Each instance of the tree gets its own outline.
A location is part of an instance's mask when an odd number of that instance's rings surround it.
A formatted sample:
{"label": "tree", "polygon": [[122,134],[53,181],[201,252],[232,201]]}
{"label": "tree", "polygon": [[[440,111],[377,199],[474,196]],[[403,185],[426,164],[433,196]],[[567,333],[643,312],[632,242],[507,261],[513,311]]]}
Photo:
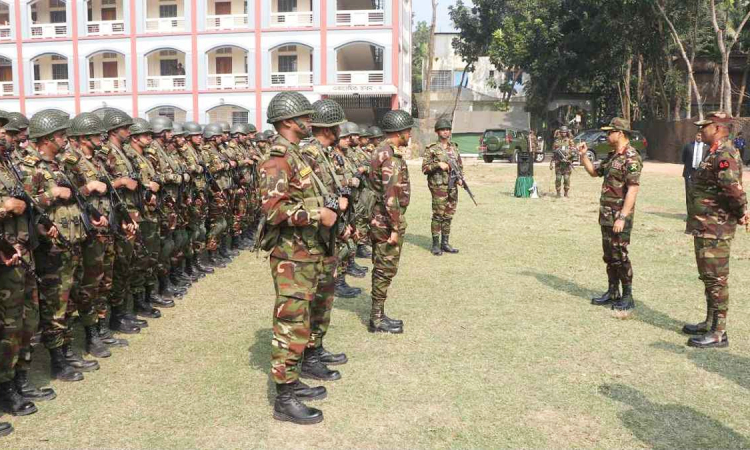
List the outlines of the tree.
{"label": "tree", "polygon": [[732,88],[731,79],[729,73],[729,62],[732,50],[739,39],[742,31],[747,22],[750,17],[750,12],[746,1],[736,0],[727,0],[721,1],[717,9],[716,0],[710,0],[711,21],[716,35],[717,46],[721,55],[721,97],[724,110],[731,116],[733,112],[732,105]]}
{"label": "tree", "polygon": [[412,93],[418,93],[423,91],[423,76],[425,68],[424,65],[426,57],[427,59],[429,36],[429,27],[425,21],[421,21],[417,23],[412,35],[413,50],[412,59]]}
{"label": "tree", "polygon": [[427,66],[427,76],[426,89],[427,93],[425,101],[425,114],[423,117],[428,118],[431,116],[431,112],[430,108],[431,98],[430,96],[433,66],[435,49],[435,33],[437,18],[437,7],[438,3],[437,0],[432,0],[432,14],[431,23],[429,31],[428,59]]}

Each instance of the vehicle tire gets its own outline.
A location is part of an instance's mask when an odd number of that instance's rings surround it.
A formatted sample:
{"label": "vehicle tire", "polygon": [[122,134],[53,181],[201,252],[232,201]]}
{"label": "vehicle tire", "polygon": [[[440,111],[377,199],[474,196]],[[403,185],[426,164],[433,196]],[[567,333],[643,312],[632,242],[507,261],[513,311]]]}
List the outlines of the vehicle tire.
{"label": "vehicle tire", "polygon": [[483,159],[485,163],[492,163],[493,161],[493,157],[485,155],[484,157],[483,155]]}
{"label": "vehicle tire", "polygon": [[535,153],[534,162],[539,163],[544,162],[545,156],[546,155],[542,152],[537,152],[539,153]]}
{"label": "vehicle tire", "polygon": [[515,149],[510,159],[510,162],[517,164],[519,159],[519,149]]}
{"label": "vehicle tire", "polygon": [[589,149],[588,151],[587,149],[586,155],[589,160],[593,162],[597,160],[596,153],[595,155],[594,151]]}

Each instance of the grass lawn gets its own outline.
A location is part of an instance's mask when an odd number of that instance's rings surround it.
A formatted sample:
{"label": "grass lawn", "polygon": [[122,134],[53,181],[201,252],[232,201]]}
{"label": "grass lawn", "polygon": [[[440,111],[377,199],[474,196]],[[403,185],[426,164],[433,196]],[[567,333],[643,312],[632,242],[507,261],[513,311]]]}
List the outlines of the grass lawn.
{"label": "grass lawn", "polygon": [[[349,363],[341,368],[342,380],[328,384],[329,398],[313,403],[324,410],[325,422],[315,426],[297,426],[272,420],[273,387],[268,378],[273,290],[266,259],[245,253],[228,268],[200,282],[189,295],[121,349],[81,383],[52,382],[59,398],[39,405],[39,413],[23,418],[2,417],[15,425],[16,433],[0,440],[1,448],[348,448],[507,447],[750,448],[750,325],[747,302],[750,241],[743,229],[734,243],[731,264],[730,348],[721,351],[688,349],[680,329],[684,322],[703,320],[703,289],[696,272],[691,238],[684,234],[683,178],[664,170],[665,165],[646,164],[631,248],[637,309],[631,320],[616,320],[608,309],[589,305],[589,298],[606,287],[597,217],[600,182],[575,169],[571,198],[513,199],[515,168],[509,164],[468,164],[466,173],[480,204],[477,208],[462,194],[451,242],[462,252],[435,258],[429,254],[430,195],[417,165],[411,165],[413,197],[407,216],[409,225],[401,266],[386,307],[390,316],[405,320],[405,333],[399,336],[369,335],[364,325],[369,313],[369,297],[336,301],[327,348],[348,353]],[[46,352],[37,349],[34,381],[48,385]],[[550,173],[545,164],[535,166],[541,193],[548,193]],[[369,293],[368,278],[352,281]]]}

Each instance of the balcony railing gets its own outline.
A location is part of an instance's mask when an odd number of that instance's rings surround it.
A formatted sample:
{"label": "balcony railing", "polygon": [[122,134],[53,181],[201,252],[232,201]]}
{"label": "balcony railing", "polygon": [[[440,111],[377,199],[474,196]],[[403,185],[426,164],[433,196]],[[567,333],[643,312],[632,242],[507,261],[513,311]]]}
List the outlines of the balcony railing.
{"label": "balcony railing", "polygon": [[87,35],[92,36],[121,35],[125,34],[125,25],[124,21],[117,20],[119,21],[93,21],[87,23]]}
{"label": "balcony railing", "polygon": [[369,26],[384,25],[384,10],[343,10],[336,12],[336,26]]}
{"label": "balcony railing", "polygon": [[184,31],[185,17],[179,18],[164,18],[146,19],[146,31],[151,32],[166,33],[171,32]]}
{"label": "balcony railing", "polygon": [[207,85],[208,89],[222,89],[245,88],[249,88],[249,77],[247,73],[241,74],[209,74]]}
{"label": "balcony railing", "polygon": [[305,12],[293,12],[271,13],[271,27],[309,27],[313,25],[313,12],[309,11]]}
{"label": "balcony railing", "polygon": [[10,40],[11,38],[11,29],[10,25],[3,25],[1,26],[0,27],[0,40]]}
{"label": "balcony railing", "polygon": [[313,86],[313,72],[271,72],[271,85],[274,86],[293,87],[308,86]]}
{"label": "balcony railing", "polygon": [[36,39],[63,37],[67,36],[67,24],[33,24],[30,26],[31,32],[31,38]]}
{"label": "balcony railing", "polygon": [[95,94],[106,93],[126,92],[126,78],[91,78],[89,81],[89,93]]}
{"label": "balcony railing", "polygon": [[69,84],[69,80],[42,80],[33,82],[33,95],[65,95],[70,93]]}
{"label": "balcony railing", "polygon": [[382,83],[384,80],[384,71],[338,71],[336,74],[336,83],[341,84],[359,84]]}
{"label": "balcony railing", "polygon": [[12,80],[11,82],[0,82],[0,96],[13,96],[14,94],[14,88]]}
{"label": "balcony railing", "polygon": [[235,15],[208,15],[206,19],[208,24],[206,26],[208,30],[223,30],[247,28],[248,22],[248,16],[244,14],[239,14]]}
{"label": "balcony railing", "polygon": [[178,76],[146,76],[146,89],[149,91],[176,91],[185,90],[186,86],[186,75],[182,75]]}

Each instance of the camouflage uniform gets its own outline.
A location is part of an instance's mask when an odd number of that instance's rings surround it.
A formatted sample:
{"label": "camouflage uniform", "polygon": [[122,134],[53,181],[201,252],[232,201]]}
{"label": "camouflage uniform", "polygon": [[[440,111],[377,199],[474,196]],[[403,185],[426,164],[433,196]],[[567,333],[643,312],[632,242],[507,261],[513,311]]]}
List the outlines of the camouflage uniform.
{"label": "camouflage uniform", "polygon": [[558,197],[564,182],[564,188],[565,196],[567,196],[570,188],[570,179],[572,172],[573,154],[573,150],[576,146],[575,141],[569,137],[559,137],[554,141],[553,150],[553,155],[551,165],[554,165],[555,173],[555,185]]}
{"label": "camouflage uniform", "polygon": [[237,166],[235,170],[238,175],[235,179],[234,187],[232,196],[234,200],[231,211],[231,224],[232,246],[236,247],[239,238],[243,230],[243,225],[246,225],[246,220],[248,208],[247,194],[249,178],[247,177],[249,165],[245,162],[247,159],[247,151],[244,146],[237,141],[237,139],[233,139],[228,142],[225,147],[224,154],[231,160],[236,162]]}
{"label": "camouflage uniform", "polygon": [[178,252],[176,242],[180,227],[178,212],[181,202],[180,196],[183,179],[181,168],[166,151],[159,141],[154,139],[149,147],[144,152],[160,181],[156,181],[161,185],[158,195],[162,199],[160,206],[160,225],[159,230],[160,244],[159,253],[156,264],[158,276],[164,277],[169,273],[172,266],[172,257]]}
{"label": "camouflage uniform", "polygon": [[442,235],[449,236],[451,231],[451,223],[457,207],[458,199],[458,185],[454,184],[453,188],[449,189],[450,172],[441,170],[438,163],[448,163],[450,159],[456,161],[460,169],[463,167],[457,144],[450,142],[445,148],[437,142],[429,145],[426,150],[422,166],[422,172],[427,175],[428,185],[432,198],[432,209],[431,232],[433,240]]}
{"label": "camouflage uniform", "polygon": [[227,193],[231,185],[231,180],[228,173],[230,165],[221,153],[214,142],[206,142],[201,148],[201,152],[202,159],[206,162],[208,171],[215,179],[217,186],[209,186],[211,194],[209,198],[208,213],[209,228],[207,235],[207,249],[214,252],[218,247],[219,242],[222,240],[228,226],[226,218],[229,205],[228,202]]}
{"label": "camouflage uniform", "polygon": [[190,201],[188,205],[189,219],[187,228],[190,236],[189,240],[194,254],[198,254],[203,251],[205,245],[206,233],[205,222],[208,212],[208,207],[206,193],[207,186],[203,169],[204,162],[199,151],[197,151],[189,141],[185,145],[180,148],[180,154],[185,165],[191,177],[191,181],[188,188]]}
{"label": "camouflage uniform", "polygon": [[729,296],[728,284],[730,249],[738,221],[744,216],[747,208],[747,201],[742,182],[743,167],[740,153],[734,146],[731,139],[726,138],[711,147],[693,177],[693,198],[690,215],[688,219],[688,232],[694,236],[694,247],[699,275],[705,286],[705,297],[707,305],[707,317],[699,332],[722,333],[720,342],[728,342],[725,335]]}

